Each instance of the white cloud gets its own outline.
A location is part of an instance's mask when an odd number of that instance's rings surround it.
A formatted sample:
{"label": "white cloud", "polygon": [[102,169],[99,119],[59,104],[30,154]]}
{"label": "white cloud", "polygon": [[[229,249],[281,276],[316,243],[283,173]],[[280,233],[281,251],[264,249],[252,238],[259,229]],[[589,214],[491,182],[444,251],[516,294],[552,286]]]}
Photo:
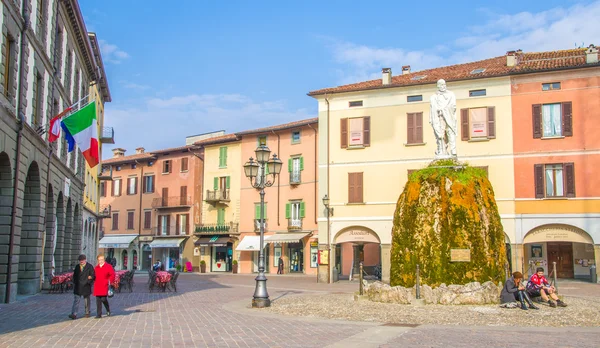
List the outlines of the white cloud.
{"label": "white cloud", "polygon": [[141,90],[139,91],[151,89],[150,88],[150,86],[126,81],[119,81],[124,88],[135,90]]}
{"label": "white cloud", "polygon": [[117,64],[121,63],[124,60],[130,57],[128,53],[124,51],[119,49],[118,46],[108,43],[104,40],[99,40],[99,43],[102,55],[103,61],[109,62]]}
{"label": "white cloud", "polygon": [[401,66],[410,64],[413,71],[445,65],[473,61],[503,55],[506,51],[520,49],[527,51],[541,51],[573,48],[577,45],[600,44],[600,27],[597,23],[600,16],[600,0],[590,3],[573,5],[569,7],[559,7],[539,12],[523,12],[511,14],[498,15],[484,9],[481,12],[490,18],[484,25],[471,27],[462,35],[449,44],[443,42],[435,43],[430,50],[412,50],[401,47],[391,47],[379,48],[331,39],[327,40],[334,58],[342,67],[336,71],[339,84],[353,83],[380,77],[380,68],[392,67],[395,74],[399,74]]}

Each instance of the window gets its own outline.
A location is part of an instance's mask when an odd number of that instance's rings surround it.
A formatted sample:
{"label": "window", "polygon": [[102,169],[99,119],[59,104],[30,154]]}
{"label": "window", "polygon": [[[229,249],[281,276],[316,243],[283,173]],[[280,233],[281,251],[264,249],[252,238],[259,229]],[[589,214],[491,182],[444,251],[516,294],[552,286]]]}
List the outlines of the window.
{"label": "window", "polygon": [[144,229],[150,229],[151,227],[151,210],[145,210],[144,213]]}
{"label": "window", "polygon": [[572,102],[562,102],[564,103],[542,104],[535,104],[532,108],[533,118],[532,116],[534,138],[542,138],[563,137],[573,136],[572,113]]}
{"label": "window", "polygon": [[67,54],[65,66],[64,79],[64,86],[67,91],[70,92],[71,88],[71,75],[72,69],[73,53],[71,49],[67,46]]}
{"label": "window", "polygon": [[[254,207],[255,215],[254,219],[259,221],[261,220],[260,203],[255,203],[255,209]],[[264,206],[264,220],[266,221],[268,216],[267,211],[267,203],[265,203]]]}
{"label": "window", "polygon": [[115,197],[121,196],[121,179],[114,179],[113,182],[112,189],[113,187],[112,196],[117,196]]}
{"label": "window", "polygon": [[542,89],[543,91],[556,90],[560,90],[561,88],[561,83],[559,82],[555,82],[551,83],[543,83],[542,85]]}
{"label": "window", "polygon": [[180,189],[180,205],[185,206],[189,204],[188,200],[187,191],[187,186],[181,186]]}
{"label": "window", "polygon": [[461,109],[461,140],[465,141],[481,139],[492,139],[496,138],[495,115],[495,107],[480,107],[482,108]]}
{"label": "window", "polygon": [[473,97],[486,96],[486,89],[480,89],[478,90],[470,90],[469,93],[469,97]]}
{"label": "window", "polygon": [[301,173],[304,169],[304,162],[303,157],[295,157],[288,159],[288,171],[290,174],[290,183],[293,184],[297,184],[301,183]]}
{"label": "window", "polygon": [[129,177],[127,180],[127,194],[129,195],[133,195],[137,194],[137,177]]}
{"label": "window", "polygon": [[127,214],[127,229],[131,230],[134,229],[134,211],[128,211]]}
{"label": "window", "polygon": [[348,173],[348,203],[363,203],[363,173],[361,172],[359,173]]}
{"label": "window", "polygon": [[575,180],[574,163],[561,163],[557,164],[538,164],[534,165],[535,186],[535,194],[536,198],[569,197],[575,197]]}
{"label": "window", "polygon": [[46,42],[47,19],[48,11],[48,0],[38,0],[37,5],[37,24],[36,33],[41,42],[45,44]]}
{"label": "window", "polygon": [[170,216],[168,215],[162,215],[160,216],[159,217],[159,221],[160,225],[157,232],[158,235],[164,235],[162,236],[170,235]]}
{"label": "window", "polygon": [[171,173],[171,160],[164,160],[163,163],[163,168],[162,173],[165,174]]}
{"label": "window", "polygon": [[5,34],[3,37],[3,41],[5,46],[4,59],[3,63],[4,67],[4,94],[10,99],[13,94],[13,90],[15,87],[15,77],[14,73],[16,60],[16,42],[12,37]]}
{"label": "window", "polygon": [[296,144],[300,143],[301,136],[300,131],[293,131],[292,134],[292,144]]}
{"label": "window", "polygon": [[189,228],[188,227],[188,214],[177,214],[176,219],[176,233],[180,235],[184,235],[188,233]]}
{"label": "window", "polygon": [[106,197],[106,184],[105,182],[101,182],[100,185],[100,189],[99,187],[100,193],[100,197]]}
{"label": "window", "polygon": [[145,175],[143,179],[143,193],[153,193],[155,189],[154,184],[154,175]]}
{"label": "window", "polygon": [[289,228],[302,229],[302,220],[305,216],[305,203],[302,201],[292,201],[286,204],[286,218],[289,221],[288,226]]}
{"label": "window", "polygon": [[421,95],[414,95],[412,96],[407,96],[407,102],[419,102],[423,100],[423,96]]}
{"label": "window", "polygon": [[349,118],[341,118],[341,148],[364,147],[370,146],[370,117],[366,116],[367,117]]}
{"label": "window", "polygon": [[349,103],[349,107],[359,107],[363,106],[363,101],[361,100],[357,101],[350,101]]}
{"label": "window", "polygon": [[217,211],[217,225],[222,226],[226,225],[225,224],[225,208],[219,208]]}
{"label": "window", "polygon": [[257,139],[258,146],[266,146],[267,144],[267,136],[265,135],[261,135],[263,136],[258,136]]}
{"label": "window", "polygon": [[227,147],[220,147],[219,150],[219,168],[226,168],[227,166]]}
{"label": "window", "polygon": [[188,158],[186,157],[182,158],[181,159],[181,167],[180,171],[183,172],[189,171],[188,170]]}
{"label": "window", "polygon": [[423,112],[417,113],[407,113],[407,144],[423,144]]}
{"label": "window", "polygon": [[230,176],[226,176],[224,177],[215,177],[214,180],[214,185],[213,187],[215,191],[219,191],[220,190],[221,197],[220,198],[224,199],[228,199],[228,191],[230,188]]}
{"label": "window", "polygon": [[116,171],[121,171],[122,167],[123,166],[118,165],[117,167],[116,165]]}
{"label": "window", "polygon": [[136,163],[132,163],[131,165],[131,169],[136,169],[137,168],[137,164]]}
{"label": "window", "polygon": [[482,73],[487,69],[483,68],[478,68],[473,70],[469,73],[472,74],[478,74]]}
{"label": "window", "polygon": [[33,87],[34,89],[33,94],[34,92],[35,99],[33,102],[32,118],[31,123],[34,128],[42,125],[43,121],[43,106],[44,86],[42,74],[36,73],[35,79]]}
{"label": "window", "polygon": [[119,222],[118,220],[119,216],[118,212],[113,212],[112,217],[112,230],[118,230],[119,228]]}
{"label": "window", "polygon": [[56,55],[55,66],[56,72],[60,77],[62,69],[63,47],[63,28],[59,27],[57,32],[56,39]]}
{"label": "window", "polygon": [[166,207],[169,206],[169,197],[168,188],[163,187],[162,190],[162,196],[161,194],[162,202],[162,207]]}

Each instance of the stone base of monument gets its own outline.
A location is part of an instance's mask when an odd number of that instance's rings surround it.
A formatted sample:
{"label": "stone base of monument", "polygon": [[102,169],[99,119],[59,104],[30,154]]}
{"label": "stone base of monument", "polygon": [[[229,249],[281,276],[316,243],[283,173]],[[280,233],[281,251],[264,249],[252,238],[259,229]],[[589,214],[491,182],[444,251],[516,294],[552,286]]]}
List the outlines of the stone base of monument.
{"label": "stone base of monument", "polygon": [[416,306],[424,306],[425,304],[425,300],[423,299],[414,299],[411,301],[411,305]]}

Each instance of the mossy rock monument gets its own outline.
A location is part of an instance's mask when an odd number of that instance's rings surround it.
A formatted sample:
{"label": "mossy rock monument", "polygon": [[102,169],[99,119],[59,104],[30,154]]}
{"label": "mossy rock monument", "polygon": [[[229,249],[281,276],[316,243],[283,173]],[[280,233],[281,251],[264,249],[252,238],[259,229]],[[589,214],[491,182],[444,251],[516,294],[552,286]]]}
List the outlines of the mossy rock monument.
{"label": "mossy rock monument", "polygon": [[505,238],[492,187],[484,170],[463,164],[454,159],[434,160],[428,167],[411,173],[403,192],[399,198],[394,216],[394,225],[392,233],[391,264],[391,286],[413,287],[416,282],[416,269],[419,264],[421,284],[436,287],[443,283],[448,284],[464,284],[472,282],[504,281],[504,267],[506,263]]}

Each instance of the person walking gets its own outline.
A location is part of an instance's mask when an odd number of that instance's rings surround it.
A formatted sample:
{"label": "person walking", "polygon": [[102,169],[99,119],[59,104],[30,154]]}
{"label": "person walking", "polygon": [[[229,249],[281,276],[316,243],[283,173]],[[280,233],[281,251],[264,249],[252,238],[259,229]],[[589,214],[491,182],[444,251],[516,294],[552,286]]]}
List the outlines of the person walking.
{"label": "person walking", "polygon": [[115,273],[113,267],[105,261],[104,255],[100,254],[97,258],[98,264],[94,269],[95,273],[95,280],[94,289],[93,293],[96,298],[97,314],[95,318],[100,319],[102,316],[102,305],[104,304],[107,314],[107,316],[110,316],[110,309],[108,301],[108,296],[109,284],[114,283],[115,279]]}
{"label": "person walking", "polygon": [[283,274],[284,270],[284,262],[282,256],[280,256],[278,262],[278,269],[277,274]]}
{"label": "person walking", "polygon": [[84,254],[78,256],[79,265],[75,266],[73,278],[74,298],[71,314],[68,316],[73,320],[77,318],[77,314],[81,297],[84,299],[84,309],[86,318],[90,318],[90,296],[92,292],[91,288],[95,277],[94,267],[88,263]]}

